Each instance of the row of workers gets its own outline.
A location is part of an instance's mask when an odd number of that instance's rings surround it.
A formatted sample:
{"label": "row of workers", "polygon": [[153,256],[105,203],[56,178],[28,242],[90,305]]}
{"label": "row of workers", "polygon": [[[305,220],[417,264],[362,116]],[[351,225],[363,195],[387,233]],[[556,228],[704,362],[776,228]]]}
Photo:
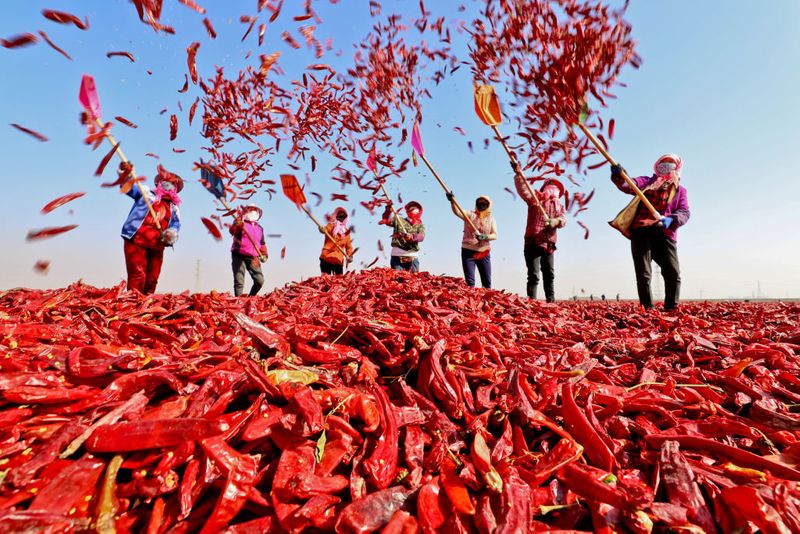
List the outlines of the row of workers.
{"label": "row of workers", "polygon": [[[680,183],[682,160],[678,155],[666,154],[655,161],[653,174],[632,179],[661,217],[655,218],[636,195],[610,224],[630,239],[639,300],[646,309],[653,306],[650,285],[652,260],[660,267],[665,287],[665,310],[674,309],[679,303],[680,271],[677,253],[677,229],[688,221],[690,215],[685,188]],[[161,268],[164,248],[175,243],[180,225],[179,217],[180,193],[184,183],[180,177],[159,167],[154,190],[131,188],[127,193],[135,202],[122,229],[129,288],[151,294],[155,289]],[[512,162],[517,192],[528,207],[523,253],[527,269],[527,296],[536,299],[540,279],[543,283],[546,302],[554,302],[555,255],[558,231],[568,223],[563,200],[565,188],[557,179],[546,179],[537,192],[529,187],[520,167]],[[483,287],[491,287],[491,241],[497,239],[497,225],[492,213],[491,199],[484,194],[476,199],[474,209],[463,210],[449,191],[447,196],[454,214],[464,222],[461,256],[465,282],[474,287],[476,269]],[[263,211],[255,205],[247,205],[230,229],[233,239],[231,251],[235,296],[243,294],[246,270],[254,282],[248,294],[256,295],[263,285],[264,279],[261,264],[268,259],[264,231],[259,222]],[[390,267],[396,269],[418,272],[420,244],[424,241],[423,206],[413,200],[404,206],[402,214],[388,205],[380,223],[392,227]],[[339,206],[320,230],[325,237],[320,257],[320,269],[323,274],[341,274],[352,259],[353,247],[347,210]],[[622,177],[623,168],[616,165],[611,167],[611,180],[622,192],[633,195],[634,191]],[[142,191],[147,195],[149,202],[145,202]]]}

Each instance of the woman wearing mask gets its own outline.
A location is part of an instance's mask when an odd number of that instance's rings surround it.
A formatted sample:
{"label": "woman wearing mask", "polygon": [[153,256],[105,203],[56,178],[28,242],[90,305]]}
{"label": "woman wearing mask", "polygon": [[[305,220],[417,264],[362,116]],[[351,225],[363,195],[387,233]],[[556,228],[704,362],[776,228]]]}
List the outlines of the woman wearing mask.
{"label": "woman wearing mask", "polygon": [[349,217],[346,209],[342,207],[337,207],[331,216],[330,221],[324,228],[320,227],[320,233],[325,234],[325,239],[320,257],[320,265],[321,273],[331,275],[335,274],[339,275],[343,274],[344,267],[345,263],[352,261],[353,249],[350,233]]}
{"label": "woman wearing mask", "polygon": [[527,283],[526,288],[528,297],[536,299],[540,273],[543,281],[546,301],[550,303],[555,302],[554,287],[554,255],[557,239],[557,230],[564,227],[566,223],[565,209],[561,199],[565,190],[563,185],[557,179],[547,179],[538,191],[532,191],[525,182],[525,178],[519,166],[511,164],[515,171],[515,186],[519,195],[528,206],[527,224],[524,236],[524,254],[527,270]]}
{"label": "woman wearing mask", "polygon": [[419,272],[418,256],[419,252],[419,245],[425,238],[425,228],[421,219],[423,210],[420,202],[412,201],[405,205],[406,217],[394,216],[388,205],[379,224],[384,224],[393,227],[391,256],[390,265],[392,269]]}
{"label": "woman wearing mask", "polygon": [[[133,187],[129,180],[124,181],[122,188],[129,188],[125,193],[135,201],[122,228],[121,235],[124,241],[124,249],[127,274],[127,288],[146,294],[154,293],[162,267],[165,247],[174,245],[177,240],[180,227],[179,208],[181,201],[178,195],[183,187],[183,181],[180,176],[170,172],[159,165],[155,181],[155,188],[152,192],[147,186]],[[132,164],[121,163],[119,172],[121,179],[132,171]],[[148,208],[148,200],[152,209]]]}
{"label": "woman wearing mask", "polygon": [[475,287],[475,272],[476,266],[480,277],[482,287],[491,289],[491,258],[490,254],[491,248],[490,241],[497,239],[497,229],[495,220],[491,213],[491,199],[487,196],[479,196],[475,202],[475,210],[462,214],[461,210],[456,207],[452,193],[447,193],[446,195],[451,204],[451,208],[454,214],[464,221],[461,255],[463,270],[466,284],[471,287]]}
{"label": "woman wearing mask", "polygon": [[[630,239],[638,292],[640,302],[646,310],[653,306],[650,286],[651,274],[651,261],[655,261],[661,270],[664,281],[665,293],[664,310],[672,310],[678,307],[680,284],[680,268],[677,253],[677,229],[685,224],[690,216],[686,189],[679,184],[683,160],[675,154],[666,154],[656,160],[653,175],[634,178],[633,182],[641,190],[660,216],[656,217],[643,205],[637,195],[617,216],[610,224]],[[614,164],[611,168],[611,181],[624,193],[635,194],[622,177],[623,167]]]}
{"label": "woman wearing mask", "polygon": [[262,209],[252,203],[242,207],[242,217],[236,220],[229,230],[234,239],[231,250],[234,283],[234,295],[238,297],[243,293],[244,285],[244,277],[245,269],[249,273],[253,283],[249,292],[249,296],[255,296],[263,286],[264,280],[261,264],[267,261],[268,254],[264,236],[264,230],[258,222],[263,214]]}

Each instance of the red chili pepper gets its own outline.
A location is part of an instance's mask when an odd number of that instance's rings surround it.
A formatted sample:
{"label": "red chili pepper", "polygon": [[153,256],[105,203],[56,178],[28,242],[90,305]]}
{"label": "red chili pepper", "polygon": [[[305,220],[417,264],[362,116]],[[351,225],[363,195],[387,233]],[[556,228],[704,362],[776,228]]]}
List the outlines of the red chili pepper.
{"label": "red chili pepper", "polygon": [[440,482],[448,498],[457,512],[471,515],[475,515],[475,508],[465,484],[459,477],[456,471],[456,465],[451,458],[445,458],[441,465]]}
{"label": "red chili pepper", "polygon": [[93,452],[113,452],[134,451],[179,445],[188,440],[202,440],[225,432],[228,428],[228,424],[202,419],[195,419],[184,418],[172,420],[146,420],[125,422],[98,427],[89,438],[86,443],[87,449]]}
{"label": "red chili pepper", "polygon": [[562,385],[562,413],[568,430],[583,447],[585,455],[596,465],[605,470],[610,471],[614,468],[615,462],[614,457],[608,447],[591,425],[585,414],[580,410],[575,401],[572,383],[568,381]]}

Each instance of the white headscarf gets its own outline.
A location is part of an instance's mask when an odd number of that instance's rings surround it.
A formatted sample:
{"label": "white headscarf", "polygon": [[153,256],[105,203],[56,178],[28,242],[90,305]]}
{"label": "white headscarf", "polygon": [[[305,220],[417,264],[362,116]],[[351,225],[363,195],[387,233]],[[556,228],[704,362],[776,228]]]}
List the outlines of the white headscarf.
{"label": "white headscarf", "polygon": [[[340,207],[335,209],[331,217],[331,222],[333,223],[332,236],[344,236],[347,232],[349,228],[349,216],[346,209]],[[346,216],[343,221],[339,221],[337,217],[340,212],[344,212]]]}

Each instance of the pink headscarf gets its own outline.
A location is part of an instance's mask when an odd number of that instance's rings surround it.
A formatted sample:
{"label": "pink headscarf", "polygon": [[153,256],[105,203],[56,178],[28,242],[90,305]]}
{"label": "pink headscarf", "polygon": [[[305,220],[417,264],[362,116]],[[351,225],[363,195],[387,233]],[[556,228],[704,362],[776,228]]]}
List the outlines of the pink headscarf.
{"label": "pink headscarf", "polygon": [[163,189],[161,185],[161,181],[160,180],[154,191],[155,196],[157,201],[165,200],[175,205],[180,207],[181,201],[176,190],[168,191]]}
{"label": "pink headscarf", "polygon": [[[331,222],[333,223],[332,236],[344,236],[347,232],[349,228],[349,216],[347,212],[344,208],[339,207],[335,209],[331,217]],[[347,216],[343,221],[339,221],[337,217],[340,212],[344,212]]]}
{"label": "pink headscarf", "polygon": [[[682,158],[676,154],[665,154],[658,158],[654,164],[654,172],[658,178],[651,188],[658,189],[669,183],[673,184],[677,187],[678,186],[683,163],[682,162]],[[675,170],[666,175],[658,175],[658,166],[665,160],[671,160],[675,162],[676,166]]]}

